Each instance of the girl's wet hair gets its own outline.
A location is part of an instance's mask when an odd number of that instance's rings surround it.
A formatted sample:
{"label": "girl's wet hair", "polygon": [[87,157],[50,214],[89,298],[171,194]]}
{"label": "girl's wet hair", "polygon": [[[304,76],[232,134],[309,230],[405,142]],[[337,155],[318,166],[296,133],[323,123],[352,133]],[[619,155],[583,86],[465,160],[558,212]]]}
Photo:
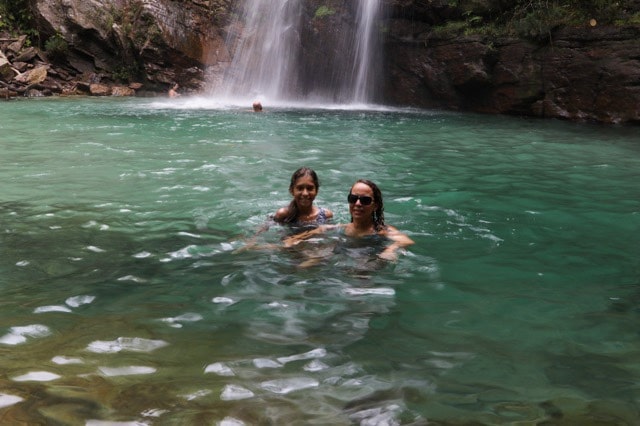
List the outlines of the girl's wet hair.
{"label": "girl's wet hair", "polygon": [[[311,177],[316,187],[316,191],[318,191],[320,186],[318,177],[316,173],[313,169],[306,167],[301,167],[292,174],[289,189],[290,192],[293,192],[294,187],[297,180],[302,177],[307,176]],[[288,206],[288,210],[289,214],[284,218],[283,223],[294,223],[298,220],[299,212],[298,207],[294,198]]]}
{"label": "girl's wet hair", "polygon": [[[369,180],[363,179],[358,179],[354,184],[358,183],[362,183],[368,186],[372,189],[373,195],[373,202],[376,203],[377,208],[372,214],[375,232],[379,232],[385,228],[384,217],[384,210],[383,199],[381,191],[375,183]],[[350,220],[353,221],[353,218]]]}

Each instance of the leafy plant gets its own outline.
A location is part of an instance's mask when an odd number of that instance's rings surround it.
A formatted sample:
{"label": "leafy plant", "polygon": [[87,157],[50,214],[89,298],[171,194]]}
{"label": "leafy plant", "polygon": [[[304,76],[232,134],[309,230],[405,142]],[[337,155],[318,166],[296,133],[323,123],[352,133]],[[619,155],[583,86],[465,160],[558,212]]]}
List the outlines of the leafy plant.
{"label": "leafy plant", "polygon": [[32,15],[29,7],[28,0],[0,0],[0,28],[4,28],[14,33],[26,34],[32,38],[38,36],[38,32],[35,28]]}
{"label": "leafy plant", "polygon": [[58,61],[64,59],[67,55],[69,51],[68,44],[61,34],[57,34],[54,36],[49,38],[45,43],[45,50],[51,60]]}
{"label": "leafy plant", "polygon": [[332,9],[324,5],[318,8],[315,13],[315,18],[323,18],[323,17],[335,14],[335,10]]}

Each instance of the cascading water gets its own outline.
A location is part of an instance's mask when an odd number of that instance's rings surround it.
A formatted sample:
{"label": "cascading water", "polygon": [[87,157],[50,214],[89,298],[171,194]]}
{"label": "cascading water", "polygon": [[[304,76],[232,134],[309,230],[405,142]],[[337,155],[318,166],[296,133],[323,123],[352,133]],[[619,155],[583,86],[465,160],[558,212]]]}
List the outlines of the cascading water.
{"label": "cascading water", "polygon": [[373,102],[376,98],[381,58],[380,30],[381,0],[361,0],[343,10],[338,11],[326,8],[310,11],[302,0],[243,0],[237,20],[231,27],[237,30],[231,33],[227,41],[229,50],[233,53],[231,62],[219,84],[213,90],[214,96],[231,100],[266,99],[270,103],[296,103],[309,101],[325,103],[364,104]]}

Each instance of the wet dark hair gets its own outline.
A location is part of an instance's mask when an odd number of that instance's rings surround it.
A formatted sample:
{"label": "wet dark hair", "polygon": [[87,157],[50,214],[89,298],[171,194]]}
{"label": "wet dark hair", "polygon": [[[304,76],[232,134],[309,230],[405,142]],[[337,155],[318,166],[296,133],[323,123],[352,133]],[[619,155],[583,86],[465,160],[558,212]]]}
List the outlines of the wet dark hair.
{"label": "wet dark hair", "polygon": [[[318,191],[320,186],[319,180],[317,174],[313,169],[306,167],[301,167],[292,174],[290,183],[289,190],[292,194],[296,181],[300,178],[306,176],[310,176],[312,179],[316,187],[316,191]],[[290,203],[288,207],[288,215],[283,219],[283,223],[294,223],[298,220],[299,212],[298,207],[294,198]]]}
{"label": "wet dark hair", "polygon": [[[372,189],[373,195],[373,202],[376,203],[377,208],[372,214],[374,226],[375,231],[378,232],[384,229],[386,226],[384,222],[384,210],[383,199],[381,191],[375,183],[369,180],[363,179],[359,179],[353,184],[362,183],[368,186]],[[351,222],[353,222],[353,218],[351,218]]]}

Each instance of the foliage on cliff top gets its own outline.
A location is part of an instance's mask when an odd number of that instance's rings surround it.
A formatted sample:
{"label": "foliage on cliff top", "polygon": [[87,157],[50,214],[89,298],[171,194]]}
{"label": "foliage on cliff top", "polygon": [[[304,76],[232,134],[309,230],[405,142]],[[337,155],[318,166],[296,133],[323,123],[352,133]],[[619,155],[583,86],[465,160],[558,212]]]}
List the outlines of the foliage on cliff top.
{"label": "foliage on cliff top", "polygon": [[0,30],[4,30],[16,34],[26,34],[31,37],[37,35],[33,21],[33,18],[28,4],[28,0],[0,0]]}
{"label": "foliage on cliff top", "polygon": [[478,34],[515,36],[540,41],[550,39],[553,31],[558,28],[569,26],[579,27],[601,25],[612,25],[616,26],[637,25],[640,12],[640,0],[621,0],[617,1],[605,0],[511,0],[448,0],[447,5],[453,12],[454,18],[443,19],[441,23],[435,23],[435,31],[442,34]]}

